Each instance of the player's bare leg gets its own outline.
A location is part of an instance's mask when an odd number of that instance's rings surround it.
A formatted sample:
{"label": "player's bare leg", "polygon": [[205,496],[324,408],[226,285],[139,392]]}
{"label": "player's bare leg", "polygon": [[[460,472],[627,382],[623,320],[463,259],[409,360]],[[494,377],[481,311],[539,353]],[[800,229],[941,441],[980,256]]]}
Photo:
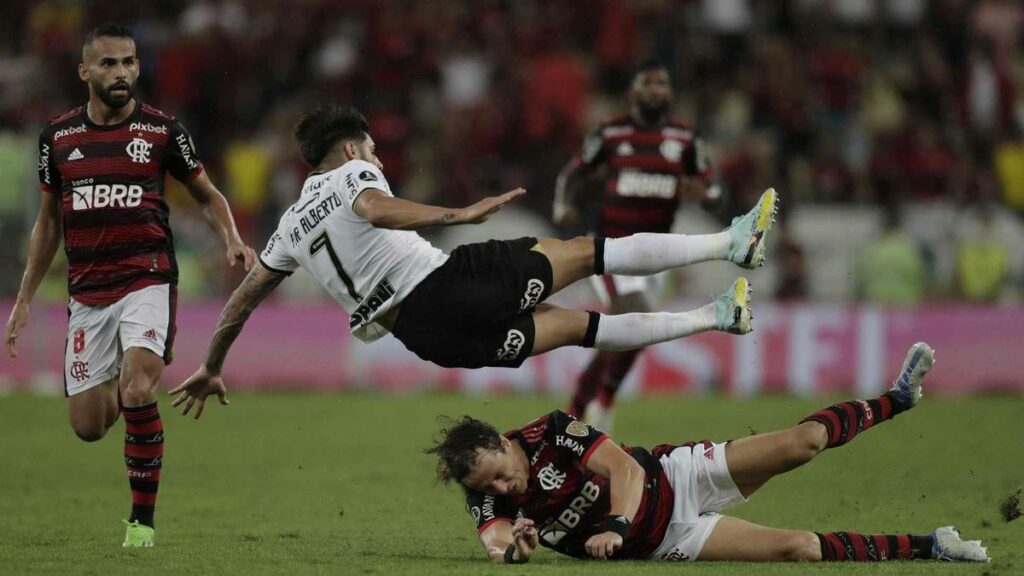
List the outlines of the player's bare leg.
{"label": "player's bare leg", "polygon": [[[773,477],[805,464],[825,449],[840,446],[851,440],[860,432],[915,406],[920,398],[923,379],[934,362],[934,353],[927,344],[918,343],[910,348],[899,376],[888,393],[874,400],[842,403],[817,412],[791,429],[731,441],[726,447],[726,459],[730,475],[743,496],[747,498]],[[963,541],[953,527],[943,527],[926,536],[900,535],[868,535],[846,532],[819,533],[771,528],[724,516],[713,529],[700,554],[701,560],[764,561],[874,561],[904,559],[936,559],[956,561],[988,561],[986,550],[979,541]]]}
{"label": "player's bare leg", "polygon": [[148,349],[130,346],[125,352],[121,378],[122,399],[126,425],[125,442],[125,456],[132,496],[132,509],[126,532],[124,547],[149,547],[153,545],[154,527],[153,518],[163,456],[163,429],[156,403],[158,383],[164,366],[164,359]]}
{"label": "player's bare leg", "polygon": [[747,437],[729,442],[726,447],[726,456],[730,474],[743,496],[748,497],[774,476],[788,471],[808,462],[825,449],[841,446],[854,439],[858,434],[915,406],[921,398],[923,381],[934,362],[934,352],[927,344],[918,342],[909,349],[899,374],[890,391],[875,399],[844,402],[819,410],[790,429]]}
{"label": "player's bare leg", "polygon": [[120,413],[118,401],[118,379],[112,379],[68,398],[67,403],[70,425],[77,436],[87,442],[94,442],[102,439],[117,420]]}
{"label": "player's bare leg", "polygon": [[715,526],[700,552],[698,560],[717,561],[750,561],[773,562],[796,561],[820,561],[822,557],[819,537],[813,532],[764,527],[741,519],[726,516],[721,518]]}

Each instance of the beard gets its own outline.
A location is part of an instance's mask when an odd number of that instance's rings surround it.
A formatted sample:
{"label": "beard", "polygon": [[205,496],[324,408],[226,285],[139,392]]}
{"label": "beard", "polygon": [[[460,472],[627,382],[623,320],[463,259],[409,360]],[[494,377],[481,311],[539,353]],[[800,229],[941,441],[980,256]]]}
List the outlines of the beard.
{"label": "beard", "polygon": [[[130,84],[126,82],[120,82],[107,87],[96,84],[93,85],[93,91],[102,102],[110,108],[115,110],[123,107],[131,101],[134,95],[134,84]],[[124,92],[115,94],[111,91],[116,87],[125,88]]]}
{"label": "beard", "polygon": [[654,105],[645,103],[641,101],[636,103],[637,110],[644,121],[649,124],[654,124],[659,122],[664,118],[668,111],[668,105],[663,103]]}

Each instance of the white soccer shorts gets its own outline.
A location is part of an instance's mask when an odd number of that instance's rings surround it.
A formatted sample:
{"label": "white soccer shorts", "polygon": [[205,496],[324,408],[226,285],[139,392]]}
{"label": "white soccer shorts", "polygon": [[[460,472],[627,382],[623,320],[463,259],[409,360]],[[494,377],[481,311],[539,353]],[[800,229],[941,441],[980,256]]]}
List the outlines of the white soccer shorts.
{"label": "white soccer shorts", "polygon": [[65,395],[71,397],[119,376],[124,351],[132,347],[146,348],[163,358],[169,337],[173,331],[172,302],[174,288],[168,284],[147,287],[130,293],[113,304],[102,306],[88,306],[71,299],[69,306],[70,313],[65,358]]}
{"label": "white soccer shorts", "polygon": [[673,510],[664,539],[651,558],[660,560],[689,561],[697,559],[703,546],[714,527],[722,517],[718,511],[747,501],[739,491],[728,470],[725,455],[725,443],[702,442],[690,447],[679,447],[659,459],[674,490]]}

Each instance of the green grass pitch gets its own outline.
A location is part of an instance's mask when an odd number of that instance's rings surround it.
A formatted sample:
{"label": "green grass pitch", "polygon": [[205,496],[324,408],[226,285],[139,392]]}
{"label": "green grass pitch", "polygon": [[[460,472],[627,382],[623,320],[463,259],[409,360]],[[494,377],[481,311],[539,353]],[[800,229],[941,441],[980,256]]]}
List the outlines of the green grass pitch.
{"label": "green grass pitch", "polygon": [[[173,414],[162,398],[167,444],[157,515],[157,547],[149,550],[120,549],[129,498],[122,460],[121,423],[105,440],[89,445],[75,439],[67,425],[63,399],[17,395],[0,397],[0,574],[491,574],[851,574],[967,574],[983,576],[1024,574],[1024,518],[1008,523],[999,516],[1000,501],[1024,485],[1024,398],[937,399],[927,396],[918,408],[859,436],[851,445],[825,453],[807,466],[775,481],[731,513],[762,524],[803,529],[925,533],[940,525],[956,524],[967,538],[985,540],[994,561],[987,565],[946,565],[931,563],[792,565],[625,563],[580,562],[541,549],[528,566],[491,566],[485,560],[457,490],[435,485],[433,460],[421,453],[436,429],[435,415],[473,414],[508,429],[564,404],[563,398],[501,396],[304,394],[236,394],[230,407],[209,405],[200,423]],[[789,426],[829,401],[775,397],[739,401],[722,398],[662,397],[623,403],[617,413],[616,440],[641,445],[706,438],[723,439]]]}

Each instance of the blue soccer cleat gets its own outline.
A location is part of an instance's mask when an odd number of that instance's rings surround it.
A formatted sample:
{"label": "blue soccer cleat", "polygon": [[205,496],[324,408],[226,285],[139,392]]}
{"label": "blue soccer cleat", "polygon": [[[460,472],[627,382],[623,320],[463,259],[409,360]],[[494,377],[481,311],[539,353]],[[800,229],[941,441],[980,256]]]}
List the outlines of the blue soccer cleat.
{"label": "blue soccer cleat", "polygon": [[922,396],[922,387],[924,376],[932,369],[935,359],[935,352],[927,343],[919,342],[911,346],[907,354],[898,377],[893,383],[891,390],[894,394],[895,400],[908,409],[917,405]]}

